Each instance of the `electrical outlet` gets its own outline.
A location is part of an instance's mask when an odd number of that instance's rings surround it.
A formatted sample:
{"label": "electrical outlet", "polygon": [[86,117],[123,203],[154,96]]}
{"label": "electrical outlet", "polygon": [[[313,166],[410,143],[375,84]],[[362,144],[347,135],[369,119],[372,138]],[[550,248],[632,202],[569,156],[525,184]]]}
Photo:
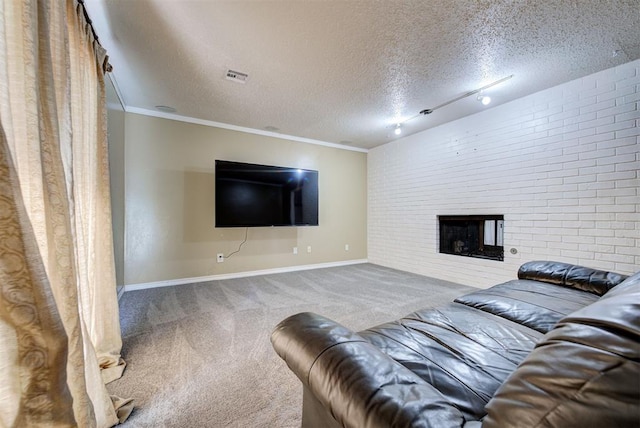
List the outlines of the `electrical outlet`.
{"label": "electrical outlet", "polygon": [[296,255],[298,254],[298,247],[293,247],[293,254]]}
{"label": "electrical outlet", "polygon": [[349,251],[349,244],[345,244],[345,248],[344,246],[345,251]]}
{"label": "electrical outlet", "polygon": [[307,253],[311,253],[312,252],[312,248],[311,246],[307,246]]}
{"label": "electrical outlet", "polygon": [[217,262],[220,263],[224,262],[224,254],[222,253],[218,253],[217,256]]}

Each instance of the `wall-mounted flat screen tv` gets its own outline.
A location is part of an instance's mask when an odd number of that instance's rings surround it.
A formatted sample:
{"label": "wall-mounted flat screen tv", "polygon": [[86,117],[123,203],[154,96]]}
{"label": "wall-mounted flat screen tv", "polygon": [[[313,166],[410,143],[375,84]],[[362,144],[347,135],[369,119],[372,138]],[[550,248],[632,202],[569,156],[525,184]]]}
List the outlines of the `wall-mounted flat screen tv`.
{"label": "wall-mounted flat screen tv", "polygon": [[215,169],[215,227],[254,227],[277,226],[318,226],[318,171],[295,168],[262,165],[216,160]]}

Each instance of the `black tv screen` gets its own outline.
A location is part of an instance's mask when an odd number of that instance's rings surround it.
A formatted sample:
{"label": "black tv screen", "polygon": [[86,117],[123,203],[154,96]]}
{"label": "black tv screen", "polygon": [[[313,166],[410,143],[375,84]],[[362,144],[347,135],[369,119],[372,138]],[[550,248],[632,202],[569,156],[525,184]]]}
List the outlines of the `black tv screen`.
{"label": "black tv screen", "polygon": [[311,170],[216,160],[215,171],[215,227],[250,227],[273,226],[318,226],[318,172]]}

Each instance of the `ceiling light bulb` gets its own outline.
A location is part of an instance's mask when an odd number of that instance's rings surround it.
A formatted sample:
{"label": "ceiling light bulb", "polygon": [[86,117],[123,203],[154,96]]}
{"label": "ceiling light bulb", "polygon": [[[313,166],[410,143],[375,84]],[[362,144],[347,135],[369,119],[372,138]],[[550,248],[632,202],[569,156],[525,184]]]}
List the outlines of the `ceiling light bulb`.
{"label": "ceiling light bulb", "polygon": [[480,100],[482,104],[486,106],[486,105],[490,104],[491,100],[492,99],[488,96],[482,96],[478,98]]}
{"label": "ceiling light bulb", "polygon": [[394,131],[395,136],[396,135],[400,135],[402,132],[401,125],[399,124],[398,123]]}

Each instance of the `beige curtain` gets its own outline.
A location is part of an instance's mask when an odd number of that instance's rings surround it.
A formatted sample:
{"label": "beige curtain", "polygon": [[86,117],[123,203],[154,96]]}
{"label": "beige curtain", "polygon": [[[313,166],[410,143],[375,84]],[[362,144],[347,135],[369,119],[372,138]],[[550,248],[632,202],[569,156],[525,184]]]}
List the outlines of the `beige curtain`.
{"label": "beige curtain", "polygon": [[106,133],[106,107],[104,85],[105,52],[94,39],[77,0],[0,0],[0,335],[0,426],[55,426],[108,427],[126,419],[131,410],[131,401],[109,396],[105,384],[121,376],[126,364],[120,357],[121,344],[113,256]]}

